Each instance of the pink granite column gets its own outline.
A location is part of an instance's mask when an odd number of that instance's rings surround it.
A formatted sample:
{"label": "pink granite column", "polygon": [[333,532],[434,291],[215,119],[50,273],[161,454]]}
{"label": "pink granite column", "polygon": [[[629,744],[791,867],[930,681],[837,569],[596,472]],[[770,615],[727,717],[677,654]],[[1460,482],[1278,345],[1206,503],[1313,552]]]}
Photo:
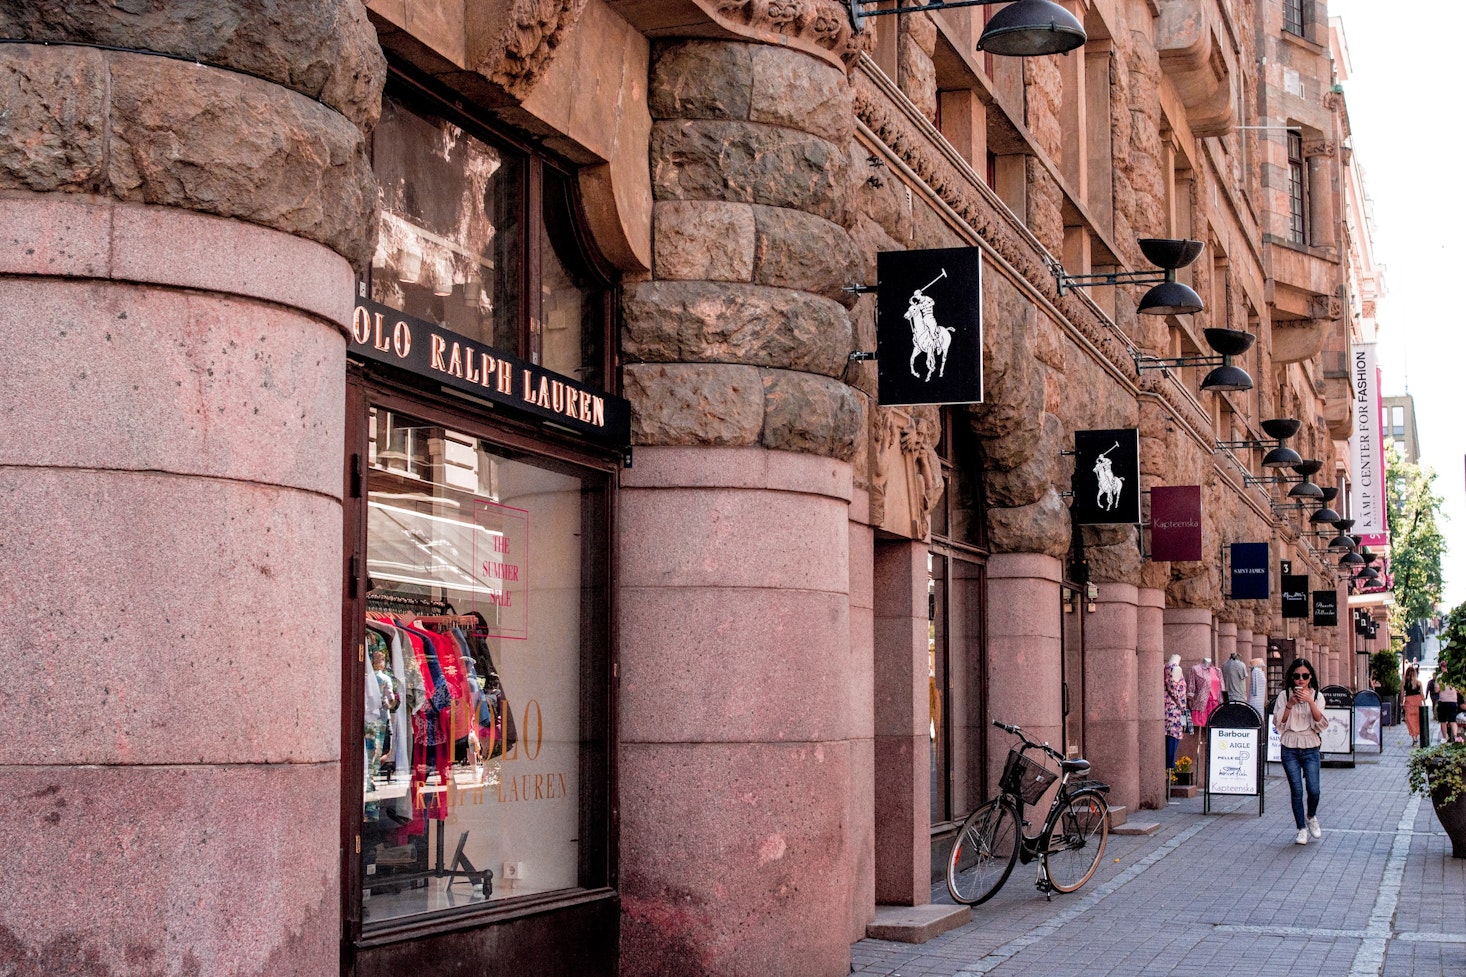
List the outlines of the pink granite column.
{"label": "pink granite column", "polygon": [[1139,715],[1137,672],[1137,588],[1130,583],[1099,583],[1095,611],[1089,618],[1086,628],[1084,691],[1085,758],[1091,762],[1095,776],[1111,785],[1110,803],[1134,812],[1140,802]]}
{"label": "pink granite column", "polygon": [[[877,802],[876,778],[855,775],[850,781],[849,814],[847,818],[851,884],[849,941],[853,943],[865,937],[866,928],[873,918],[876,900],[876,827],[871,815]],[[868,524],[870,505],[867,491],[854,490],[849,523],[849,603],[851,656],[856,660],[875,661],[874,529]],[[858,771],[875,769],[874,714],[869,712],[862,721],[857,713],[857,731],[851,742],[851,769]],[[874,675],[870,667],[853,670],[851,696],[855,702],[876,703]]]}
{"label": "pink granite column", "polygon": [[[782,973],[829,975],[848,973],[852,859],[847,850],[853,778],[853,743],[870,737],[869,657],[857,661],[850,637],[849,465],[826,458],[754,448],[645,447],[622,477],[619,536],[625,541],[621,566],[621,771],[624,964],[631,973],[737,974]],[[705,884],[689,875],[689,866],[704,865],[715,852],[716,880]]]}
{"label": "pink granite column", "polygon": [[921,905],[930,902],[931,878],[930,720],[927,642],[928,625],[927,546],[922,542],[899,540],[876,544],[874,568],[875,592],[881,595],[874,620],[875,752],[874,780],[881,786],[875,793],[875,894],[878,904]]}
{"label": "pink granite column", "polygon": [[[1060,611],[1061,561],[1041,554],[993,554],[988,561],[988,699],[991,718],[1019,726],[1040,742],[1062,743],[1062,649]],[[989,791],[995,791],[1006,755],[1015,739],[999,729],[989,728]]]}
{"label": "pink granite column", "polygon": [[[837,64],[780,46],[712,39],[659,41],[654,47],[648,89],[654,268],[651,278],[627,284],[623,305],[623,390],[632,404],[636,467],[623,472],[619,518],[620,553],[622,974],[718,977],[781,973],[828,977],[849,973],[851,929],[874,888],[855,885],[871,842],[878,784],[865,793],[854,782],[871,779],[873,718],[872,650],[866,639],[851,641],[852,540],[869,547],[869,530],[852,530],[852,466],[867,406],[845,380],[853,338],[845,286],[865,273],[848,228],[853,219],[842,162],[854,133],[848,79]],[[688,875],[716,852],[714,883]]]}
{"label": "pink granite column", "polygon": [[[1188,676],[1192,666],[1204,659],[1213,658],[1213,614],[1208,608],[1166,608],[1163,613],[1165,656],[1176,654],[1181,656],[1181,667]],[[1189,755],[1197,762],[1198,784],[1201,771],[1202,758],[1198,749],[1199,734],[1182,737],[1178,755]]]}
{"label": "pink granite column", "polygon": [[353,266],[369,257],[376,194],[362,139],[378,111],[384,63],[363,9],[355,2],[276,5],[181,1],[167,5],[79,4],[52,18],[46,5],[12,5],[5,13],[7,44],[0,93],[0,387],[7,430],[0,457],[6,707],[0,711],[0,815],[11,834],[0,855],[5,889],[0,958],[28,973],[337,974],[341,925],[340,734],[345,334],[352,312]]}
{"label": "pink granite column", "polygon": [[1165,591],[1157,588],[1138,588],[1137,593],[1136,626],[1138,722],[1139,805],[1143,809],[1163,809],[1167,804],[1168,782],[1165,764],[1164,693],[1164,613]]}

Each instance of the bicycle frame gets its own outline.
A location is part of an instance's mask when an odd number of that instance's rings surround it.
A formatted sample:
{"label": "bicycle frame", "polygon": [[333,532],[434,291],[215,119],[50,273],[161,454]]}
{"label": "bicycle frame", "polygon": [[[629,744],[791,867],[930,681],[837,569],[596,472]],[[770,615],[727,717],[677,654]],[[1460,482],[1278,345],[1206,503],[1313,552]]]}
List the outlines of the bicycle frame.
{"label": "bicycle frame", "polygon": [[1039,877],[1036,883],[1038,890],[1048,895],[1054,888],[1048,878],[1043,856],[1050,850],[1054,830],[1062,814],[1078,790],[1095,790],[1106,794],[1110,789],[1107,784],[1089,780],[1079,781],[1074,790],[1070,789],[1073,772],[1064,765],[1065,756],[1047,745],[1032,740],[1019,728],[993,723],[1022,739],[1022,745],[1016,748],[1021,754],[1037,749],[1060,765],[1059,780],[1039,832],[1032,836],[1025,833],[1030,824],[1026,814],[1030,806],[1021,795],[1004,789],[1001,796],[1013,805],[1020,826],[1018,860],[1021,865],[1039,861]]}

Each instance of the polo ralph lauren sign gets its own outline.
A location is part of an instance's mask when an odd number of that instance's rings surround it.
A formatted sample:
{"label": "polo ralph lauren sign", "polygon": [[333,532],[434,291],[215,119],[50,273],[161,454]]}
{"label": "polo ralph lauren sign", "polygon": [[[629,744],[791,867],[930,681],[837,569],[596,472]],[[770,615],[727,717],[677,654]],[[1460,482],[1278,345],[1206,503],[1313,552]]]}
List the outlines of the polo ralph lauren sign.
{"label": "polo ralph lauren sign", "polygon": [[1077,525],[1114,524],[1140,524],[1139,455],[1138,429],[1075,431],[1075,464],[1071,518]]}
{"label": "polo ralph lauren sign", "polygon": [[450,387],[560,426],[603,446],[620,449],[630,445],[630,404],[625,399],[586,387],[579,382],[377,302],[359,298],[356,304],[348,346],[348,354],[411,371]]}
{"label": "polo ralph lauren sign", "polygon": [[878,291],[876,324],[878,351],[879,404],[886,405],[981,403],[983,397],[981,251],[975,247],[878,253],[877,257]]}

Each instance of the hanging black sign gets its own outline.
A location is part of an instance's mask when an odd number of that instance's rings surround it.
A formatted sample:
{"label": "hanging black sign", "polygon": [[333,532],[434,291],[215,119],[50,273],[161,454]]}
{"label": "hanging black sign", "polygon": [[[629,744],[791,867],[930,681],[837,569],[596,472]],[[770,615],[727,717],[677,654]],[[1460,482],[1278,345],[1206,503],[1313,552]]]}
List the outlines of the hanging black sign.
{"label": "hanging black sign", "polygon": [[1071,520],[1078,525],[1111,524],[1135,524],[1140,522],[1139,455],[1138,429],[1075,431],[1075,463]]}
{"label": "hanging black sign", "polygon": [[982,402],[983,395],[981,251],[974,247],[877,253],[878,292],[876,325],[878,349],[879,404],[885,405],[952,404]]}
{"label": "hanging black sign", "polygon": [[1338,622],[1338,595],[1336,590],[1320,590],[1313,592],[1313,624],[1323,626],[1335,626]]}
{"label": "hanging black sign", "polygon": [[1282,575],[1281,585],[1282,591],[1282,602],[1281,609],[1283,618],[1307,618],[1309,614],[1309,581],[1306,575],[1289,575]]}
{"label": "hanging black sign", "polygon": [[603,446],[620,449],[630,445],[630,403],[625,399],[587,387],[576,380],[545,369],[477,341],[370,300],[358,298],[349,339],[348,354],[404,369],[483,399],[515,409],[567,429]]}
{"label": "hanging black sign", "polygon": [[1231,584],[1231,599],[1237,600],[1250,599],[1268,600],[1270,594],[1269,545],[1265,542],[1253,543],[1233,543],[1230,548],[1231,564],[1230,570]]}

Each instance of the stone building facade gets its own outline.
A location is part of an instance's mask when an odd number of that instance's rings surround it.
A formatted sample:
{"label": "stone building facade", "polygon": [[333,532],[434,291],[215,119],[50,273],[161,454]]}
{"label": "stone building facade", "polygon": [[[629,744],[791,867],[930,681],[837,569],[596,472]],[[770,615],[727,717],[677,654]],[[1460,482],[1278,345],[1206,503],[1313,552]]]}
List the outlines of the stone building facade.
{"label": "stone building facade", "polygon": [[[989,7],[872,18],[859,33],[838,0],[377,0],[264,5],[181,1],[163,5],[0,4],[0,211],[4,413],[20,428],[0,463],[12,699],[2,712],[6,819],[21,830],[0,861],[13,889],[0,946],[29,975],[69,963],[77,973],[398,974],[451,963],[464,974],[841,975],[880,905],[923,905],[957,819],[991,795],[1009,743],[996,718],[1091,759],[1121,817],[1166,803],[1162,662],[1307,655],[1329,683],[1354,684],[1349,630],[1282,618],[1279,600],[1230,600],[1226,545],[1260,541],[1317,588],[1344,587],[1306,516],[1260,465],[1263,419],[1299,418],[1292,446],[1347,498],[1350,388],[1329,357],[1349,349],[1363,222],[1349,219],[1348,120],[1330,56],[1325,3],[1305,0],[1072,0],[1089,40],[1068,56],[1014,60],[975,50]],[[979,405],[891,407],[877,403],[874,314],[877,253],[950,246],[982,251],[985,397]],[[1203,559],[1155,563],[1142,526],[1076,527],[1068,516],[1076,430],[1138,428],[1141,486],[1201,485]],[[1199,239],[1203,257],[1180,273],[1207,306],[1194,316],[1140,316],[1133,286],[1059,290],[1056,275],[1146,270],[1138,238]],[[1139,368],[1149,358],[1205,355],[1211,328],[1247,331],[1251,391],[1201,392],[1204,367]]]}

